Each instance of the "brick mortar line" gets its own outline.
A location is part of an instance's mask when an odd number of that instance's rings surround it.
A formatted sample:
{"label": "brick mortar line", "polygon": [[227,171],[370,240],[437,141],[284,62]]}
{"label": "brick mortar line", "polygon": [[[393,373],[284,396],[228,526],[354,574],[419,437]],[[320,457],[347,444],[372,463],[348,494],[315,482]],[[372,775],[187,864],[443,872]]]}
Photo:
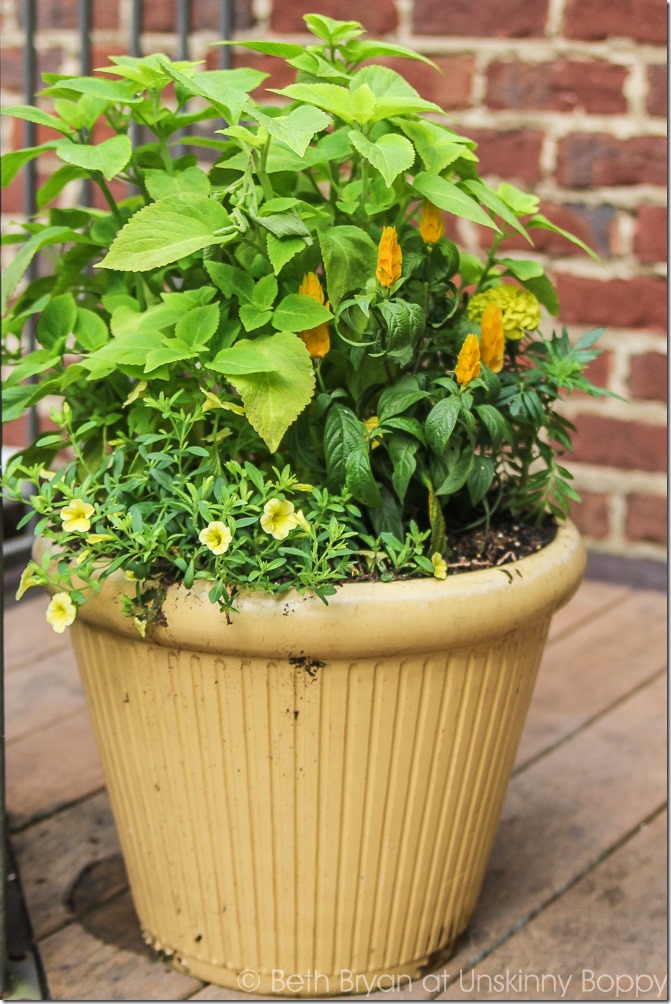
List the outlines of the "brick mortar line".
{"label": "brick mortar line", "polygon": [[496,129],[500,131],[511,131],[517,129],[539,131],[558,140],[574,135],[606,133],[610,138],[624,142],[638,138],[655,138],[666,139],[666,121],[647,114],[640,116],[628,113],[616,113],[609,115],[578,111],[564,112],[557,110],[531,109],[496,109],[485,106],[471,107],[467,106],[450,110],[450,117],[458,117],[460,127],[479,129]]}
{"label": "brick mortar line", "polygon": [[666,428],[667,424],[667,409],[665,404],[656,402],[637,399],[622,402],[601,398],[595,399],[586,397],[576,401],[570,400],[562,402],[561,414],[569,418],[574,418],[581,415],[591,415],[613,420],[625,419],[627,423],[635,421]]}
{"label": "brick mortar line", "polygon": [[596,538],[584,533],[585,543],[593,553],[598,553],[602,555],[618,558],[622,558],[624,553],[629,558],[654,562],[665,565],[668,557],[667,548],[662,544],[654,544],[640,541],[636,542],[626,539]]}
{"label": "brick mortar line", "polygon": [[[528,913],[489,946],[481,951],[460,971],[459,976],[469,972],[477,966],[507,942],[562,896],[634,838],[647,826],[656,820],[667,808],[667,803],[663,802],[645,817],[634,827],[613,843],[596,858],[585,866],[579,873],[559,887],[542,903]],[[457,981],[458,977],[456,976],[430,998],[435,1000]]]}
{"label": "brick mortar line", "polygon": [[575,461],[570,464],[578,490],[624,495],[631,494],[644,494],[666,499],[667,477],[665,472],[648,472],[633,470],[626,470]]}

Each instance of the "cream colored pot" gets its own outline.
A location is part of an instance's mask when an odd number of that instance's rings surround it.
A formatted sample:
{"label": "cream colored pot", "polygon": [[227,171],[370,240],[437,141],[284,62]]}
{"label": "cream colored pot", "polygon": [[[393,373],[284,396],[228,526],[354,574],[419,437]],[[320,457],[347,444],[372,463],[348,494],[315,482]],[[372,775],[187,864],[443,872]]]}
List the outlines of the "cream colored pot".
{"label": "cream colored pot", "polygon": [[189,974],[234,989],[315,996],[384,985],[384,978],[415,977],[448,956],[476,904],[551,616],[575,592],[584,571],[584,551],[577,530],[569,523],[547,548],[512,565],[447,578],[343,586],[326,607],[315,597],[241,598],[231,624],[197,589],[171,588],[163,609],[168,623],[143,640],[121,612],[120,595],[129,583],[108,580],[101,593],[82,609],[72,633],[139,919],[147,940]]}

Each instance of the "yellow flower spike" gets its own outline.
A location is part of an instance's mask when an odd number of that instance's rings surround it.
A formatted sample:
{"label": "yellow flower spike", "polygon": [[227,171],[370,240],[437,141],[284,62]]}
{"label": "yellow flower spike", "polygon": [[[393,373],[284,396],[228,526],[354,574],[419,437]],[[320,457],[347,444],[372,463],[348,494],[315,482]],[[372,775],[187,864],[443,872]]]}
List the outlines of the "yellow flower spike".
{"label": "yellow flower spike", "polygon": [[91,525],[90,518],[94,512],[94,506],[91,504],[80,499],[75,498],[62,509],[60,513],[60,517],[63,523],[63,529],[67,532],[87,532]]}
{"label": "yellow flower spike", "polygon": [[455,376],[459,384],[465,386],[473,379],[479,376],[481,367],[479,342],[477,336],[473,334],[468,334],[459,353],[457,364],[455,370]]}
{"label": "yellow flower spike", "polygon": [[439,552],[436,552],[430,557],[434,567],[434,577],[443,580],[447,578],[447,564]]}
{"label": "yellow flower spike", "polygon": [[215,555],[219,555],[226,552],[231,542],[233,534],[227,525],[220,521],[212,521],[199,533],[199,540],[203,544]]}
{"label": "yellow flower spike", "polygon": [[423,201],[421,217],[419,228],[420,234],[423,240],[426,244],[435,244],[444,236],[445,230],[445,224],[443,215],[441,210],[429,201]]}
{"label": "yellow flower spike", "polygon": [[371,435],[374,430],[379,427],[380,422],[378,416],[372,416],[365,420],[364,424],[368,432],[367,440],[371,443],[371,448],[374,449],[380,445],[380,437],[376,437],[371,440]]}
{"label": "yellow flower spike", "polygon": [[472,296],[468,306],[467,313],[470,320],[480,321],[487,306],[493,302],[497,302],[502,310],[504,335],[506,340],[519,340],[528,332],[538,329],[541,320],[540,303],[529,290],[510,284],[503,283]]}
{"label": "yellow flower spike", "polygon": [[35,576],[35,569],[29,564],[23,571],[20,578],[20,582],[15,597],[17,601],[21,598],[28,589],[41,584],[41,580]]}
{"label": "yellow flower spike", "polygon": [[324,306],[324,292],[319,279],[315,273],[309,272],[304,277],[298,289],[298,294],[309,296]]}
{"label": "yellow flower spike", "polygon": [[46,619],[55,632],[60,634],[64,632],[65,628],[71,625],[76,618],[77,610],[68,593],[61,592],[54,595],[48,606],[46,613]]}
{"label": "yellow flower spike", "polygon": [[[299,334],[299,336],[306,346],[311,358],[322,359],[330,351],[330,337],[327,323],[326,322]],[[304,277],[298,289],[298,294],[310,297],[328,309],[328,301],[325,305],[324,292],[319,279],[315,273],[309,272]]]}
{"label": "yellow flower spike", "polygon": [[398,243],[396,227],[384,227],[379,244],[376,276],[380,284],[385,288],[389,288],[401,277],[402,257],[401,249]]}
{"label": "yellow flower spike", "polygon": [[260,524],[264,531],[278,540],[284,540],[296,525],[296,516],[294,510],[294,506],[290,501],[275,498],[270,500],[265,504],[263,514],[260,518]]}
{"label": "yellow flower spike", "polygon": [[498,373],[503,368],[504,352],[504,335],[502,310],[498,302],[494,301],[486,306],[482,316],[481,327],[480,353],[482,362],[493,372]]}

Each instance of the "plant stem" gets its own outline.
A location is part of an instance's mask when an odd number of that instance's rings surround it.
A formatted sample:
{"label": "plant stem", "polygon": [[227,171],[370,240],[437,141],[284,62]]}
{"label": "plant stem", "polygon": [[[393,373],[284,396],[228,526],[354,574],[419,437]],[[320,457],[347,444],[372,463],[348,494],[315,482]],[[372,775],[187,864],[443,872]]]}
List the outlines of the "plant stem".
{"label": "plant stem", "polygon": [[123,219],[120,213],[117,205],[104,177],[101,172],[96,172],[95,180],[101,189],[113,215],[119,224],[123,225]]}

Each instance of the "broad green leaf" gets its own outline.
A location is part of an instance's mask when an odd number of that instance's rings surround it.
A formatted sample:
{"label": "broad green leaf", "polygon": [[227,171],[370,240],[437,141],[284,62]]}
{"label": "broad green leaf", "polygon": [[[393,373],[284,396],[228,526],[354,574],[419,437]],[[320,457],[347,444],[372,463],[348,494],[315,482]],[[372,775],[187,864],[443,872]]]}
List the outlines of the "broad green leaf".
{"label": "broad green leaf", "polygon": [[416,469],[416,461],[415,456],[420,444],[416,439],[401,434],[392,436],[386,444],[393,467],[392,483],[400,501],[403,502],[411,479]]}
{"label": "broad green leaf", "polygon": [[146,271],[172,263],[194,252],[217,243],[222,243],[222,236],[216,233],[229,225],[229,217],[225,209],[217,202],[204,196],[182,196],[153,203],[136,212],[122,229],[112,244],[109,253],[97,267],[126,271]]}
{"label": "broad green leaf", "polygon": [[10,388],[25,380],[54,367],[61,362],[60,350],[50,347],[37,350],[23,357],[19,363],[13,367],[9,376],[5,382],[5,387]]}
{"label": "broad green leaf", "polygon": [[58,144],[55,151],[58,157],[65,162],[89,171],[100,171],[107,180],[111,180],[126,166],[132,155],[132,146],[128,136],[118,135],[95,145],[79,144],[68,141],[64,141]]}
{"label": "broad green leaf", "polygon": [[328,294],[332,307],[337,307],[344,295],[354,289],[358,290],[363,287],[368,279],[374,277],[377,263],[377,248],[366,232],[357,227],[344,225],[334,227],[319,233],[319,237],[326,275]]}
{"label": "broad green leaf", "polygon": [[134,365],[144,367],[150,353],[163,347],[163,338],[159,332],[146,332],[133,331],[112,339],[83,360],[82,364],[89,372],[89,379],[98,379],[117,369],[120,365]]}
{"label": "broad green leaf", "polygon": [[62,141],[57,139],[40,145],[6,153],[0,157],[0,179],[2,188],[7,187],[14,179],[18,172],[25,164],[39,156],[44,152],[56,148]]}
{"label": "broad green leaf", "polygon": [[515,259],[505,257],[497,260],[497,264],[503,265],[517,278],[521,281],[538,277],[544,274],[543,267],[537,262],[533,260]]}
{"label": "broad green leaf", "polygon": [[90,352],[96,351],[109,340],[110,334],[107,326],[101,317],[93,311],[82,307],[77,307],[77,315],[74,328],[75,337],[80,346]]}
{"label": "broad green leaf", "polygon": [[291,237],[279,238],[269,231],[267,237],[267,245],[268,255],[274,271],[275,275],[279,275],[283,267],[305,248],[305,241],[299,237]]}
{"label": "broad green leaf", "polygon": [[355,149],[375,168],[379,171],[387,185],[391,187],[396,177],[403,172],[410,169],[415,159],[415,152],[414,148],[408,139],[393,133],[383,135],[374,143],[369,140],[360,132],[353,130],[348,134]]}
{"label": "broad green leaf", "polygon": [[324,433],[324,451],[326,462],[328,487],[334,491],[338,491],[345,485],[346,469],[346,458],[361,445],[365,443],[365,429],[363,424],[349,408],[336,403],[332,405],[327,414]]}
{"label": "broad green leaf", "polygon": [[277,365],[268,355],[259,351],[258,346],[264,339],[249,340],[241,339],[231,347],[221,350],[217,355],[208,365],[209,369],[230,376],[239,376],[263,372],[273,372]]}
{"label": "broad green leaf", "polygon": [[470,196],[455,184],[437,176],[423,172],[415,176],[412,187],[423,197],[438,207],[459,217],[467,219],[500,232],[497,226],[475,199]]}
{"label": "broad green leaf", "polygon": [[283,143],[301,158],[315,134],[322,131],[331,125],[331,118],[324,111],[309,105],[302,105],[285,115],[274,117],[267,116],[255,107],[252,114],[273,138]]}
{"label": "broad green leaf", "polygon": [[582,249],[601,265],[602,261],[598,254],[591,249],[586,243],[571,233],[557,226],[541,214],[537,214],[527,221],[526,225],[529,229],[534,228],[538,228],[550,231],[559,234]]}
{"label": "broad green leaf", "polygon": [[191,75],[181,72],[176,65],[171,63],[163,57],[163,64],[170,77],[182,86],[187,93],[205,99],[221,112],[229,123],[236,125],[242,112],[249,104],[248,91],[258,84],[253,83],[251,74],[256,74],[255,80],[260,84],[267,75],[249,68],[240,68],[247,70],[244,78],[231,76],[235,71],[219,70],[200,72]]}
{"label": "broad green leaf", "polygon": [[378,408],[378,416],[381,422],[404,412],[414,404],[428,396],[427,392],[420,389],[416,378],[410,374],[406,374],[396,383],[385,388],[380,397]]}
{"label": "broad green leaf", "polygon": [[298,294],[288,294],[280,303],[273,313],[273,325],[279,330],[298,332],[306,331],[332,319],[333,313],[310,296]]}
{"label": "broad green leaf", "polygon": [[59,118],[39,108],[31,106],[10,106],[0,110],[0,114],[13,117],[40,125],[46,126],[66,135],[71,134],[72,130],[70,126]]}
{"label": "broad green leaf", "polygon": [[260,310],[270,310],[277,296],[278,290],[278,286],[277,281],[274,275],[266,275],[257,281],[254,286],[251,296],[251,303]]}
{"label": "broad green leaf", "polygon": [[[128,105],[139,104],[144,98],[136,94],[136,89],[133,84],[120,81],[114,81],[104,77],[91,77],[87,76],[77,77],[61,76],[54,86],[44,89],[40,94],[48,96],[69,98],[72,93],[90,96],[101,100]],[[50,79],[51,75],[44,74],[44,80]]]}
{"label": "broad green leaf", "polygon": [[489,434],[493,446],[497,448],[502,441],[513,434],[508,423],[502,414],[493,405],[483,404],[475,407],[476,412]]}
{"label": "broad green leaf", "polygon": [[427,417],[425,425],[426,438],[430,446],[438,456],[442,456],[455,428],[461,408],[461,402],[459,397],[455,395],[439,401],[433,408]]}
{"label": "broad green leaf", "polygon": [[239,316],[241,321],[246,331],[250,332],[263,326],[270,321],[272,314],[269,309],[262,310],[251,304],[244,304],[240,307]]}
{"label": "broad green leaf", "polygon": [[520,279],[521,284],[535,295],[538,300],[548,311],[553,316],[557,316],[559,309],[559,299],[555,288],[551,281],[544,275],[527,279]]}
{"label": "broad green leaf", "polygon": [[390,57],[401,57],[421,61],[439,70],[435,63],[423,55],[414,51],[393,43],[371,41],[356,39],[348,43],[344,54],[348,63],[359,63],[369,58]]}
{"label": "broad green leaf", "polygon": [[479,456],[475,456],[466,482],[471,503],[475,506],[485,497],[491,486],[495,472],[493,463],[491,457]]}
{"label": "broad green leaf", "polygon": [[469,141],[440,125],[430,121],[414,120],[399,118],[397,123],[413,143],[428,172],[437,175],[459,159],[477,162],[478,158],[470,147]]}
{"label": "broad green leaf", "polygon": [[378,485],[375,480],[371,469],[369,455],[369,443],[363,443],[347,455],[345,462],[345,483],[355,499],[365,505],[377,507],[382,505],[382,499]]}
{"label": "broad green leaf", "polygon": [[176,196],[204,195],[208,196],[212,188],[206,173],[196,166],[191,166],[172,176],[161,170],[145,170],[144,175],[145,184],[150,195],[155,201]]}
{"label": "broad green leaf", "polygon": [[488,185],[479,180],[466,180],[463,185],[470,191],[486,206],[523,236],[530,244],[533,243],[526,230],[509,208]]}
{"label": "broad green leaf", "polygon": [[73,295],[67,293],[55,297],[47,305],[41,315],[37,325],[36,333],[37,339],[44,348],[62,351],[65,341],[74,329],[77,313],[77,309]]}
{"label": "broad green leaf", "polygon": [[147,353],[144,370],[147,375],[163,366],[168,366],[176,362],[180,362],[198,354],[198,349],[195,347],[188,346],[178,339],[166,339],[160,347],[153,349]]}
{"label": "broad green leaf", "polygon": [[354,91],[351,91],[352,111],[353,119],[357,124],[362,126],[374,120],[374,115],[377,103],[375,96],[369,87],[365,84]]}
{"label": "broad green leaf", "polygon": [[234,41],[226,41],[211,43],[214,45],[233,45],[253,51],[286,59],[303,54],[305,50],[303,46],[294,43],[256,41],[241,41],[237,39]]}
{"label": "broad green leaf", "polygon": [[352,107],[352,96],[348,89],[339,85],[327,83],[297,83],[281,89],[269,89],[276,93],[300,102],[315,106],[338,117],[348,123],[352,123],[354,119],[354,113]]}
{"label": "broad green leaf", "polygon": [[378,308],[384,317],[387,326],[386,349],[387,356],[401,365],[407,365],[412,359],[414,347],[424,330],[425,324],[424,310],[417,304],[401,300],[381,301]]}
{"label": "broad green leaf", "polygon": [[71,182],[87,176],[87,173],[81,168],[70,165],[63,165],[51,174],[45,183],[38,190],[36,194],[36,204],[38,209],[42,209],[59,196],[65,187]]}
{"label": "broad green leaf", "polygon": [[218,329],[220,318],[220,309],[218,303],[211,303],[206,305],[196,306],[180,317],[176,324],[175,331],[175,337],[191,348],[201,349],[207,345]]}
{"label": "broad green leaf", "polygon": [[462,453],[457,446],[454,450],[448,450],[447,473],[443,479],[438,483],[435,492],[436,496],[453,494],[461,489],[465,484],[474,463],[475,455],[469,445]]}
{"label": "broad green leaf", "polygon": [[220,263],[206,260],[203,265],[215,284],[228,299],[237,295],[241,300],[250,301],[253,293],[254,283],[253,278],[241,269],[226,263]]}
{"label": "broad green leaf", "polygon": [[30,262],[38,251],[45,247],[80,239],[80,235],[65,227],[49,227],[31,236],[13,258],[10,264],[4,272],[1,293],[1,311],[4,316],[9,300]]}
{"label": "broad green leaf", "polygon": [[432,102],[424,100],[412,86],[399,74],[387,67],[376,65],[364,67],[356,73],[350,86],[352,93],[363,87],[369,87],[376,99],[375,108],[371,121],[377,122],[395,115],[405,116],[421,112],[431,111],[442,113],[442,109]]}
{"label": "broad green leaf", "polygon": [[352,39],[362,34],[364,30],[361,24],[356,21],[340,21],[321,14],[304,14],[303,19],[310,32],[331,45],[337,45],[342,42]]}
{"label": "broad green leaf", "polygon": [[302,340],[287,331],[272,336],[260,338],[254,341],[255,351],[274,367],[272,371],[258,372],[238,376],[226,375],[242,399],[247,419],[272,452],[276,451],[285,432],[309,403],[313,395],[315,378],[310,356]]}
{"label": "broad green leaf", "polygon": [[497,189],[497,195],[516,215],[521,216],[536,212],[538,208],[540,200],[537,196],[529,194],[519,189],[515,186],[507,182],[501,182]]}

